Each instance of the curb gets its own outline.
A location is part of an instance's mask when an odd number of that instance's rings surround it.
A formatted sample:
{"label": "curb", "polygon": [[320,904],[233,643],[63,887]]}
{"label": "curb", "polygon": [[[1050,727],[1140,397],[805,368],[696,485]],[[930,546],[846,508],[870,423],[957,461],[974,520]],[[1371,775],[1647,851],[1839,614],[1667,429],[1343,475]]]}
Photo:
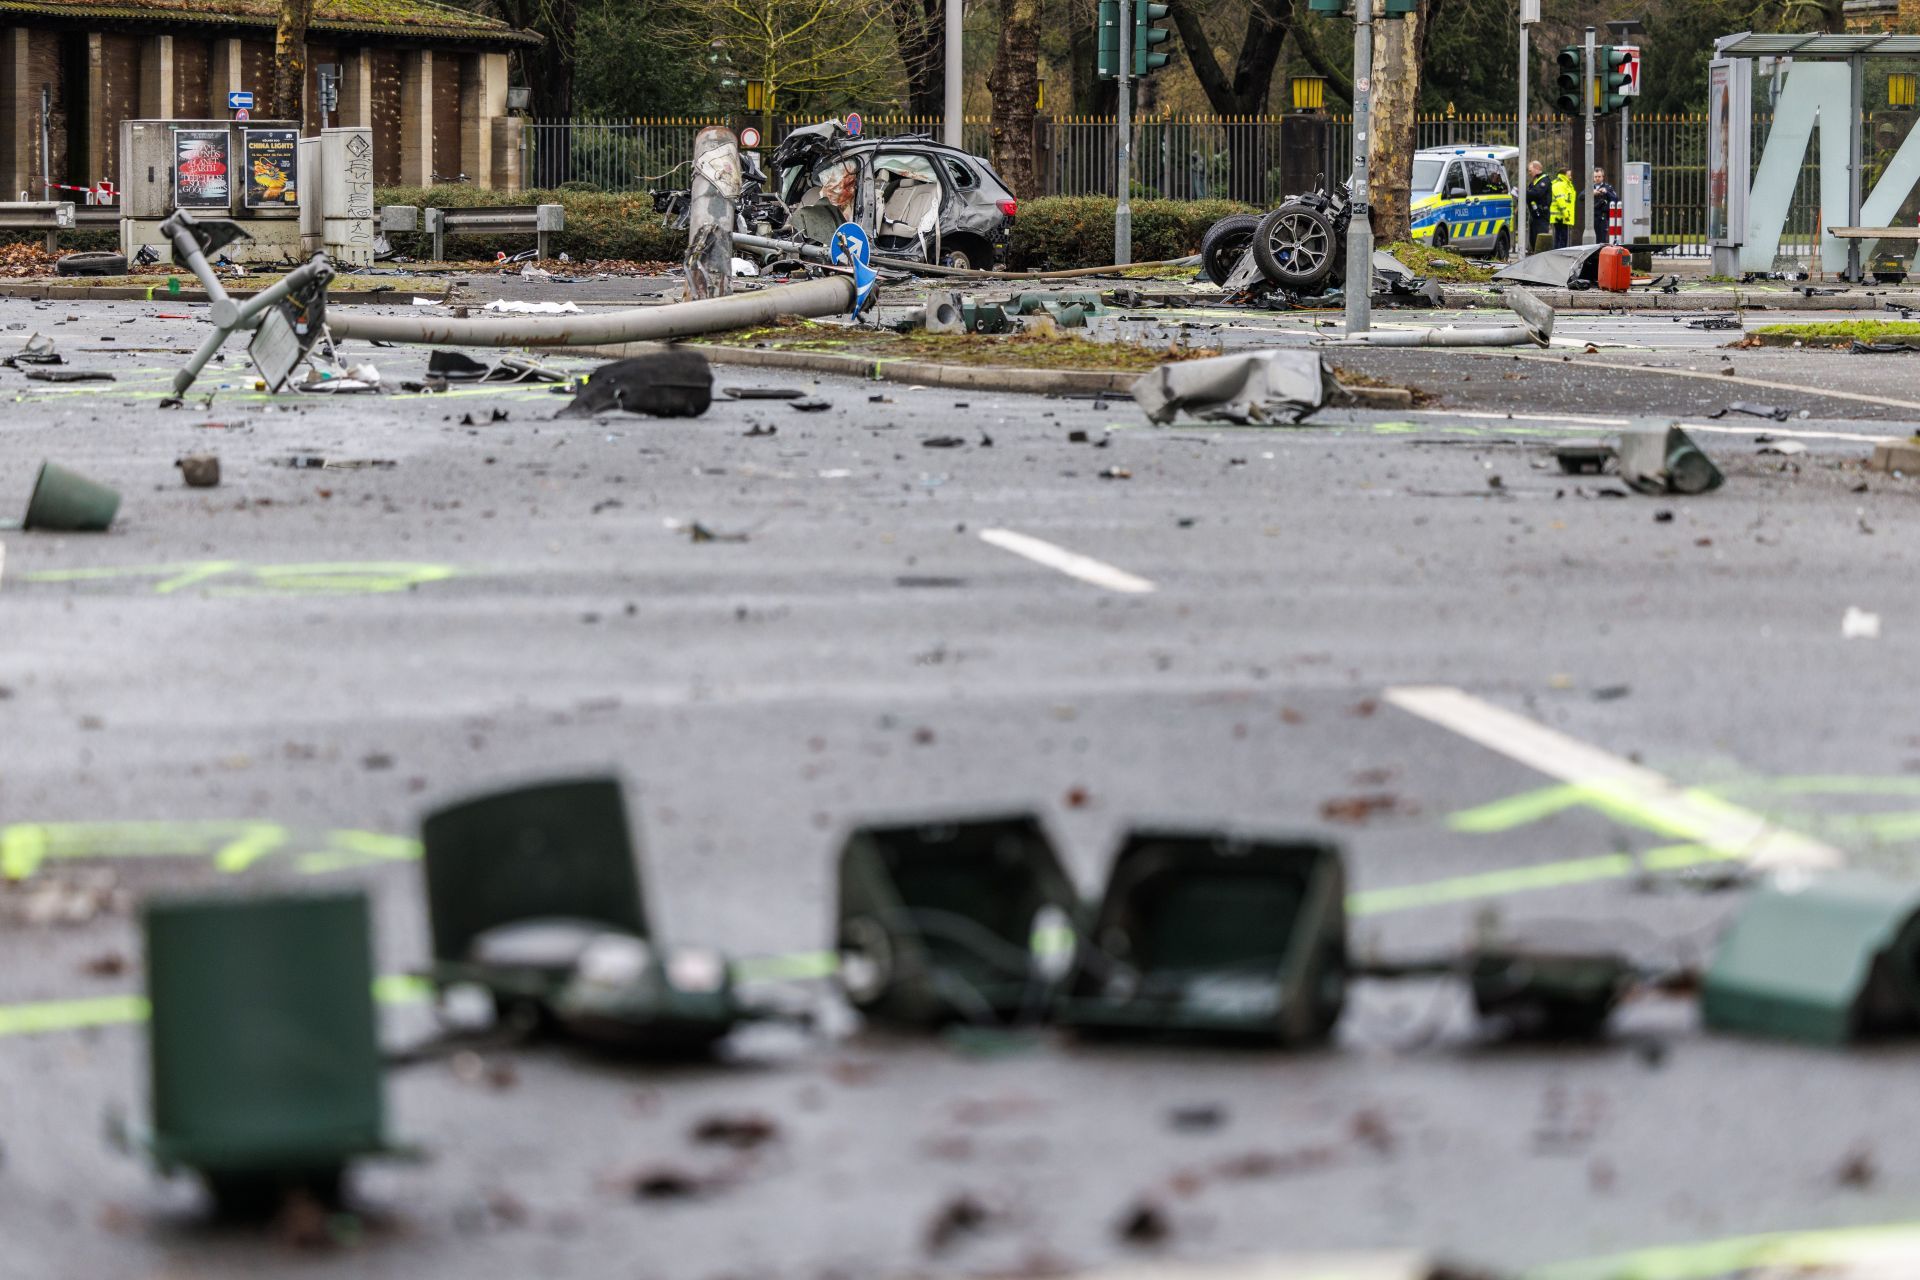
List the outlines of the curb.
{"label": "curb", "polygon": [[[876,360],[853,356],[694,344],[712,363],[739,367],[784,369],[956,389],[1044,395],[1083,394],[1128,395],[1140,373],[1090,370],[1034,370],[995,366],[958,366],[926,361]],[[1412,406],[1413,392],[1405,387],[1342,386],[1338,400],[1340,407],[1398,410]],[[619,358],[659,350],[662,344],[632,343],[553,349],[554,354]]]}
{"label": "curb", "polygon": [[[18,298],[34,301],[136,301],[160,304],[207,304],[209,299],[204,289],[183,287],[177,294],[166,292],[163,281],[157,286],[126,285],[92,286],[65,284],[47,284],[24,281],[0,281],[0,298]],[[379,291],[328,291],[328,305],[376,304],[399,305],[395,298],[413,296],[410,291],[387,289]],[[227,295],[238,302],[248,299],[262,291],[257,289],[229,290]]]}
{"label": "curb", "polygon": [[[1846,311],[1879,311],[1894,302],[1920,309],[1920,293],[1909,290],[1850,293],[1814,297],[1769,291],[1726,290],[1672,294],[1642,291],[1621,294],[1592,290],[1537,289],[1533,295],[1558,311],[1600,312],[1643,310],[1694,311],[1713,310]],[[1443,306],[1466,308],[1483,306],[1497,308],[1502,305],[1497,295],[1479,291],[1442,290]]]}
{"label": "curb", "polygon": [[[997,366],[961,366],[922,360],[883,359],[835,354],[697,344],[693,345],[716,364],[842,375],[866,379],[964,390],[999,391],[1044,395],[1103,393],[1127,395],[1139,373],[1095,370],[1039,370]],[[558,353],[619,358],[658,349],[657,344],[633,343],[564,348]]]}

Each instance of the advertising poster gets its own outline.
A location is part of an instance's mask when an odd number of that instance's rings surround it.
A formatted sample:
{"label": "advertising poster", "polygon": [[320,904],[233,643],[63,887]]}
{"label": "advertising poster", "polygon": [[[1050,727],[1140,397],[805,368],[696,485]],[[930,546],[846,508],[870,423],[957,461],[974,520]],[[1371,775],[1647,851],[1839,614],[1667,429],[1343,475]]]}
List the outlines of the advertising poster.
{"label": "advertising poster", "polygon": [[1708,139],[1707,184],[1708,242],[1713,245],[1729,246],[1737,242],[1732,235],[1730,179],[1732,140],[1731,66],[1723,63],[1709,65],[1708,93],[1710,110],[1710,127]]}
{"label": "advertising poster", "polygon": [[297,157],[298,131],[293,129],[244,130],[245,204],[247,208],[292,208],[298,206]]}
{"label": "advertising poster", "polygon": [[183,130],[175,131],[175,206],[185,208],[230,208],[231,184],[229,137],[225,130]]}

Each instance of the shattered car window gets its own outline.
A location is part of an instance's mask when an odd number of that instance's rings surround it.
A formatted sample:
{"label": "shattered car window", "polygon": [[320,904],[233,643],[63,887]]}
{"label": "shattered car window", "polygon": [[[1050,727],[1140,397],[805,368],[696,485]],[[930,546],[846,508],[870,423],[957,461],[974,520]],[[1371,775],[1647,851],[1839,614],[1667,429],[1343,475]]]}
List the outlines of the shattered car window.
{"label": "shattered car window", "polygon": [[900,153],[882,153],[875,156],[874,167],[876,178],[882,185],[883,192],[896,181],[913,181],[937,184],[938,179],[930,159],[926,156]]}
{"label": "shattered car window", "polygon": [[951,180],[957,189],[969,189],[978,185],[978,180],[969,168],[956,159],[946,158],[945,164]]}

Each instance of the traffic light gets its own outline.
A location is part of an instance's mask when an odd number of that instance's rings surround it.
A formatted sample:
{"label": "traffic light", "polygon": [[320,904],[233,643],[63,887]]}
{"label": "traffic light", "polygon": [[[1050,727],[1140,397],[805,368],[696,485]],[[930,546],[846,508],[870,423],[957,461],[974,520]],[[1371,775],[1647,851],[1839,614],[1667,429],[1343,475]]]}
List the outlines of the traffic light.
{"label": "traffic light", "polygon": [[1172,34],[1169,30],[1152,25],[1168,16],[1170,5],[1147,0],[1133,0],[1134,26],[1131,51],[1133,64],[1132,74],[1138,78],[1167,65],[1171,54],[1150,51],[1151,47],[1169,41]]}
{"label": "traffic light", "polygon": [[1097,13],[1098,42],[1097,47],[1097,77],[1104,80],[1117,78],[1119,69],[1119,25],[1120,5],[1119,0],[1098,0]]}
{"label": "traffic light", "polygon": [[1557,93],[1554,101],[1555,109],[1564,115],[1579,116],[1584,114],[1583,96],[1585,81],[1584,50],[1582,46],[1570,45],[1563,48],[1558,55]]}
{"label": "traffic light", "polygon": [[1637,50],[1620,46],[1608,46],[1597,50],[1600,65],[1596,69],[1597,84],[1595,114],[1610,114],[1628,106],[1628,98],[1637,88],[1632,64],[1636,61]]}

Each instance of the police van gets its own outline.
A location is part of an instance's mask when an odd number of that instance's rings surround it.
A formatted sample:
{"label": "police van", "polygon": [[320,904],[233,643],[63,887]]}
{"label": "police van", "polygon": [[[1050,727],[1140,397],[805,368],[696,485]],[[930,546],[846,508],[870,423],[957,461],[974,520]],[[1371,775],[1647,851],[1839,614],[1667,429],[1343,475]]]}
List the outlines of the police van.
{"label": "police van", "polygon": [[1414,240],[1460,253],[1505,258],[1511,249],[1517,212],[1510,163],[1518,157],[1517,147],[1437,147],[1418,150],[1413,158],[1410,210]]}

